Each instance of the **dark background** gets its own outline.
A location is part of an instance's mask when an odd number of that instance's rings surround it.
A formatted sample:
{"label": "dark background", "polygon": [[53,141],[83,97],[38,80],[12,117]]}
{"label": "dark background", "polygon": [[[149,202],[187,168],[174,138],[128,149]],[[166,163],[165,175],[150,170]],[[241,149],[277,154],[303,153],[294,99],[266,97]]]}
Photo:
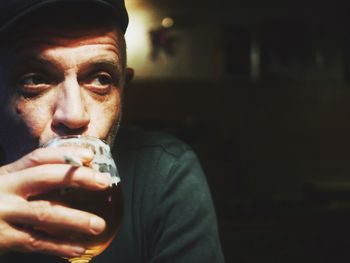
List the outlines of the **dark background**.
{"label": "dark background", "polygon": [[195,149],[205,170],[216,206],[223,249],[227,262],[350,262],[350,101],[350,4],[345,1],[265,0],[152,0],[153,5],[174,10],[175,25],[181,30],[190,32],[195,27],[202,27],[202,38],[206,39],[206,28],[214,29],[217,37],[204,40],[202,49],[208,45],[207,53],[193,52],[191,60],[200,64],[204,56],[220,57],[222,66],[213,70],[213,76],[199,76],[180,78],[137,78],[127,87],[124,112],[124,125],[137,125],[169,132],[182,139]]}

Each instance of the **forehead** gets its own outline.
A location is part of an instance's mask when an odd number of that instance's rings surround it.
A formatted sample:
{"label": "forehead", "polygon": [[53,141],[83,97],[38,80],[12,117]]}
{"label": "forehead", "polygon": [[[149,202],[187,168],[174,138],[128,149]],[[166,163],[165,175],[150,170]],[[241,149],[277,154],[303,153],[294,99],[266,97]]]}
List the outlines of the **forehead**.
{"label": "forehead", "polygon": [[14,51],[29,50],[44,49],[48,47],[78,47],[84,45],[90,45],[99,44],[112,46],[119,51],[121,39],[116,29],[111,29],[107,30],[103,28],[96,28],[88,30],[86,29],[53,29],[42,27],[44,28],[36,28],[16,33],[13,37],[11,42],[8,46],[8,50],[16,50]]}
{"label": "forehead", "polygon": [[94,63],[98,60],[110,61],[121,74],[123,70],[123,61],[119,35],[115,29],[109,32],[103,31],[76,32],[68,31],[58,31],[48,32],[36,30],[33,33],[18,35],[18,41],[14,42],[12,46],[7,51],[7,58],[5,61],[8,69],[13,71],[19,68],[28,66],[30,62],[40,62],[50,61],[55,64],[60,63],[64,63],[71,66],[77,65],[80,63]]}
{"label": "forehead", "polygon": [[95,53],[93,52],[109,51],[115,53],[118,57],[121,52],[120,40],[116,31],[114,30],[107,32],[86,32],[83,34],[75,34],[74,36],[70,34],[72,32],[52,32],[48,33],[38,32],[32,32],[34,34],[18,36],[18,41],[14,42],[8,50],[8,52],[18,56],[24,53],[42,54],[60,50],[77,50],[84,47],[89,49],[89,52]]}

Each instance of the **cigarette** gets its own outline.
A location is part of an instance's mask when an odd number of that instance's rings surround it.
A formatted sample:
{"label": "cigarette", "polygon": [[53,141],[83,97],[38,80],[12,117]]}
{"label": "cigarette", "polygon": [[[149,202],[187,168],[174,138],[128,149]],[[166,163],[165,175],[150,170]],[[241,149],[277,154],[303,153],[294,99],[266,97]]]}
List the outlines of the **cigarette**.
{"label": "cigarette", "polygon": [[84,165],[83,164],[81,160],[73,156],[65,155],[62,157],[64,158],[64,162],[67,164],[69,164],[75,167],[79,167]]}

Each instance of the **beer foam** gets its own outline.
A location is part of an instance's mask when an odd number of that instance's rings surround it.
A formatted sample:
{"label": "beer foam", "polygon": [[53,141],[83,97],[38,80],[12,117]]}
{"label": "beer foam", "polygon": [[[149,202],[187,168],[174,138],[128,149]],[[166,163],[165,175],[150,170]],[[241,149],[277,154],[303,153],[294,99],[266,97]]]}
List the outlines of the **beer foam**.
{"label": "beer foam", "polygon": [[[71,137],[55,138],[50,142],[46,144],[46,147],[72,146],[76,146],[88,148],[92,150],[94,154],[94,158],[88,166],[97,171],[104,173],[108,173],[111,175],[112,183],[116,185],[120,182],[120,178],[117,169],[116,165],[112,157],[109,145],[105,143],[101,140],[97,138],[82,136],[77,137]],[[83,166],[82,162],[75,157],[66,155],[64,156],[66,163],[76,166]]]}

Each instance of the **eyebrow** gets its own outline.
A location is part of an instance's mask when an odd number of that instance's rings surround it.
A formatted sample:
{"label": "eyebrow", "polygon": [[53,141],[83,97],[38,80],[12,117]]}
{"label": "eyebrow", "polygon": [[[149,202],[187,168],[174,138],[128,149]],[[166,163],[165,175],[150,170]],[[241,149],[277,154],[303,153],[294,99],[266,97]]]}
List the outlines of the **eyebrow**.
{"label": "eyebrow", "polygon": [[36,67],[51,67],[51,68],[55,67],[59,67],[59,65],[53,61],[50,60],[40,56],[24,55],[15,55],[15,59],[11,62],[10,63],[10,67],[12,68],[16,68],[17,71],[25,70],[25,69],[28,65]]}
{"label": "eyebrow", "polygon": [[8,80],[10,81],[14,81],[17,79],[19,75],[26,73],[26,71],[31,70],[42,70],[46,68],[50,70],[54,70],[56,69],[58,65],[52,61],[49,60],[42,57],[38,56],[16,54],[13,56],[11,56],[6,59],[6,71],[8,76]]}
{"label": "eyebrow", "polygon": [[[10,68],[16,72],[26,71],[26,67],[31,66],[39,68],[44,67],[55,69],[60,67],[60,65],[54,61],[41,56],[33,55],[18,55],[10,65],[9,69]],[[122,75],[122,69],[120,63],[114,60],[110,59],[102,58],[104,59],[98,59],[94,61],[89,61],[85,62],[80,65],[82,72],[86,71],[91,68],[100,68],[108,70],[115,71],[118,75]]]}
{"label": "eyebrow", "polygon": [[113,60],[109,59],[98,59],[100,60],[86,62],[81,65],[83,69],[86,68],[102,68],[115,71],[116,70],[119,75],[120,73],[121,75],[122,71],[121,67],[119,63]]}

